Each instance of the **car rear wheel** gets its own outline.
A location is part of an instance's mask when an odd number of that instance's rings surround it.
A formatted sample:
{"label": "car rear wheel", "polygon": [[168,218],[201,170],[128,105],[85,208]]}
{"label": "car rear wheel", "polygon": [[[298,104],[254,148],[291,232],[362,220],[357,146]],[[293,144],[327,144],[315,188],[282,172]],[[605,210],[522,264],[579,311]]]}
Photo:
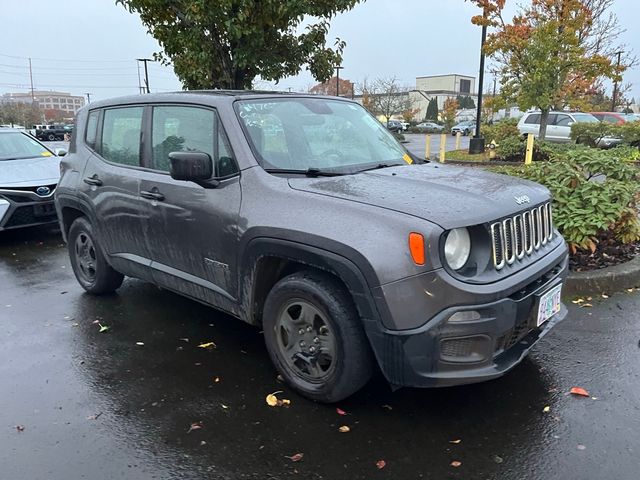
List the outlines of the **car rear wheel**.
{"label": "car rear wheel", "polygon": [[73,270],[77,280],[86,291],[93,294],[100,294],[111,293],[121,286],[124,276],[115,270],[108,264],[96,239],[91,223],[83,216],[75,220],[70,228],[68,236],[68,249]]}
{"label": "car rear wheel", "polygon": [[263,323],[266,346],[274,365],[290,386],[304,396],[313,400],[327,403],[340,401],[354,393],[367,383],[372,373],[372,359],[370,349],[357,312],[349,295],[337,280],[321,273],[307,271],[293,274],[280,280],[270,292],[264,306]]}
{"label": "car rear wheel", "polygon": [[48,140],[51,141],[55,141],[56,139],[56,138],[55,134],[48,134],[47,137]]}

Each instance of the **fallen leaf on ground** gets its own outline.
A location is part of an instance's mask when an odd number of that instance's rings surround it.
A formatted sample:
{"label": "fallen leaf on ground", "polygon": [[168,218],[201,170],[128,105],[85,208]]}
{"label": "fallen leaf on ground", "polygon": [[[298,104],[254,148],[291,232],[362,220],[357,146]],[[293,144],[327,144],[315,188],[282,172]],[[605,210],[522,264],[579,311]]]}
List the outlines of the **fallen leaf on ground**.
{"label": "fallen leaf on ground", "polygon": [[378,469],[382,469],[385,468],[386,464],[385,460],[381,460],[383,459],[376,461],[376,466]]}
{"label": "fallen leaf on ground", "polygon": [[90,415],[92,416],[87,417],[87,420],[97,420],[102,414],[102,412],[100,412],[94,415]]}
{"label": "fallen leaf on ground", "polygon": [[340,426],[338,430],[342,433],[346,433],[350,431],[350,427],[343,425],[344,426]]}
{"label": "fallen leaf on ground", "polygon": [[136,345],[139,346],[144,346],[144,343],[142,342],[136,342]]}
{"label": "fallen leaf on ground", "polygon": [[579,299],[572,300],[572,303],[577,304],[583,303],[584,301],[585,300],[581,298],[577,298]]}
{"label": "fallen leaf on ground", "polygon": [[455,468],[457,468],[461,466],[462,464],[462,462],[455,460],[453,461],[452,461],[450,465]]}
{"label": "fallen leaf on ground", "polygon": [[550,407],[549,406],[545,406],[542,411],[544,412],[542,413],[548,413],[550,411]]}
{"label": "fallen leaf on ground", "polygon": [[570,394],[581,396],[589,397],[590,396],[588,392],[584,389],[580,387],[572,387],[570,391]]}
{"label": "fallen leaf on ground", "polygon": [[189,429],[187,432],[187,433],[191,433],[192,431],[202,429],[203,427],[201,423],[202,422],[195,422],[191,424]]}
{"label": "fallen leaf on ground", "polygon": [[457,444],[461,443],[462,440],[460,439],[457,439],[449,441],[449,443],[453,444]]}
{"label": "fallen leaf on ground", "polygon": [[388,405],[384,404],[386,405],[382,405],[382,409],[383,408],[387,410],[390,411],[394,408],[392,406]]}
{"label": "fallen leaf on ground", "polygon": [[100,326],[99,333],[101,333],[106,332],[110,330],[110,327],[105,325],[101,325],[100,323],[97,324]]}
{"label": "fallen leaf on ground", "polygon": [[586,450],[586,446],[584,445],[579,444],[578,446],[577,444],[577,449],[580,450]]}
{"label": "fallen leaf on ground", "polygon": [[276,395],[283,392],[279,391],[276,391],[266,396],[265,401],[266,399],[266,402],[269,406],[274,407],[289,406],[292,402],[288,399],[278,399]]}
{"label": "fallen leaf on ground", "polygon": [[339,415],[343,416],[347,415],[347,412],[339,408],[336,408],[336,413]]}
{"label": "fallen leaf on ground", "polygon": [[216,376],[215,378],[214,376],[213,382],[215,383],[219,383],[220,381],[220,377]]}
{"label": "fallen leaf on ground", "polygon": [[221,407],[224,409],[228,409],[230,408],[226,405],[225,404],[221,404]]}
{"label": "fallen leaf on ground", "polygon": [[210,349],[211,348],[216,348],[216,344],[213,342],[208,342],[198,345],[198,348]]}
{"label": "fallen leaf on ground", "polygon": [[593,307],[593,305],[589,303],[584,303],[580,305],[582,309],[583,308],[589,308]]}
{"label": "fallen leaf on ground", "polygon": [[497,455],[495,455],[494,454],[493,459],[495,462],[495,463],[500,464],[504,462],[503,458]]}
{"label": "fallen leaf on ground", "polygon": [[602,298],[606,299],[610,298],[610,296],[606,294],[603,293],[601,296],[602,296]]}
{"label": "fallen leaf on ground", "polygon": [[188,342],[187,343],[189,342],[189,338],[180,338],[178,339],[184,342]]}
{"label": "fallen leaf on ground", "polygon": [[25,427],[22,425],[16,425],[15,427],[18,432],[23,432],[25,431]]}
{"label": "fallen leaf on ground", "polygon": [[303,459],[304,455],[303,453],[297,453],[291,456],[285,456],[285,458],[287,458],[293,462],[298,462]]}

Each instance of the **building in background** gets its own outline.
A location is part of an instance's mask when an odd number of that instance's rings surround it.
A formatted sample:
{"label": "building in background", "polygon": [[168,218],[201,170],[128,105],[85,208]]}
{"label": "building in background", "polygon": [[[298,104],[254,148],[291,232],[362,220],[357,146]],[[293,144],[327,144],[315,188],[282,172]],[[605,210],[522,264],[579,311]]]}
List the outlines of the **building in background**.
{"label": "building in background", "polygon": [[33,91],[33,97],[31,92],[23,93],[7,93],[0,97],[0,101],[5,102],[32,103],[33,100],[44,113],[46,121],[50,121],[66,119],[73,119],[77,111],[85,105],[85,97],[73,95],[67,92],[49,91]]}
{"label": "building in background", "polygon": [[[413,120],[419,122],[425,119],[429,103],[434,98],[437,102],[438,109],[441,113],[446,100],[450,98],[458,99],[462,98],[470,100],[473,104],[472,108],[462,105],[457,120],[469,120],[474,119],[476,114],[475,107],[477,100],[476,77],[457,74],[441,75],[416,77],[415,88],[408,88],[402,92],[394,93],[394,95],[402,95],[408,99],[413,113]],[[359,103],[363,103],[363,95],[356,95],[355,98]],[[400,115],[396,116],[400,119]]]}

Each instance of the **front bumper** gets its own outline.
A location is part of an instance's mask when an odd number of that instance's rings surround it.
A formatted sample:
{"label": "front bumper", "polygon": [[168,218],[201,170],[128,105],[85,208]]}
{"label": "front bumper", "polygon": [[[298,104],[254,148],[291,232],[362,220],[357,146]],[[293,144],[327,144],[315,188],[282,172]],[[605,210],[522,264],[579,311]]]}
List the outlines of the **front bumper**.
{"label": "front bumper", "polygon": [[58,222],[53,198],[53,194],[55,190],[55,185],[46,186],[51,192],[45,196],[40,196],[35,193],[36,187],[31,188],[9,189],[0,189],[0,231],[11,229],[46,224]]}
{"label": "front bumper", "polygon": [[[562,259],[510,294],[506,292],[502,298],[486,303],[459,305],[443,310],[417,329],[409,330],[388,330],[375,321],[365,321],[365,329],[384,375],[393,386],[430,387],[450,386],[480,382],[499,377],[517,365],[527,354],[534,344],[567,316],[567,308],[563,305],[561,311],[539,327],[534,326],[539,296],[565,281],[568,269],[566,254]],[[450,322],[451,316],[459,312],[473,313],[466,321]]]}

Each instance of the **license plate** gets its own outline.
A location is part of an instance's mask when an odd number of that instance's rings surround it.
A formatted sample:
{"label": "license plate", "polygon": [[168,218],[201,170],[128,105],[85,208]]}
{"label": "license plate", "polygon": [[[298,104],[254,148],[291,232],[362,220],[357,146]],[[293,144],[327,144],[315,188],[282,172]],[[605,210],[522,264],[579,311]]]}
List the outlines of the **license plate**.
{"label": "license plate", "polygon": [[33,207],[35,217],[49,216],[54,214],[55,212],[55,205],[52,203],[44,203],[46,204],[34,205]]}
{"label": "license plate", "polygon": [[548,320],[554,315],[560,311],[561,307],[561,293],[562,285],[558,285],[541,296],[539,303],[536,322],[536,326],[538,327]]}

